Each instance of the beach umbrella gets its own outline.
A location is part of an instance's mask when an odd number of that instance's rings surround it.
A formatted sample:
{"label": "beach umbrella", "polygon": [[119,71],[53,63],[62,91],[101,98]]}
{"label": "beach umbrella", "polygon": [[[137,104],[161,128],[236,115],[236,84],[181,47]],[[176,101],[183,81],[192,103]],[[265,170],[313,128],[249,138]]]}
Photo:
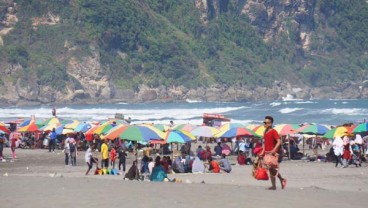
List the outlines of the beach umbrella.
{"label": "beach umbrella", "polygon": [[6,132],[4,133],[10,134],[10,130],[3,124],[1,122],[0,126],[0,130]]}
{"label": "beach umbrella", "polygon": [[108,131],[117,126],[116,124],[112,124],[108,122],[105,122],[105,123],[99,126],[94,131],[95,134],[106,134]]}
{"label": "beach umbrella", "polygon": [[43,124],[44,125],[54,124],[58,124],[62,121],[60,119],[56,117],[51,117],[53,118],[46,119]]}
{"label": "beach umbrella", "polygon": [[256,136],[256,133],[253,131],[245,127],[235,127],[228,130],[222,131],[215,135],[215,137],[220,138],[231,138],[239,136]]}
{"label": "beach umbrella", "polygon": [[93,126],[95,127],[91,127],[89,130],[85,132],[86,141],[92,141],[93,140],[94,130],[98,128],[98,126]]}
{"label": "beach umbrella", "polygon": [[342,137],[348,134],[349,133],[349,129],[347,127],[341,126],[339,127],[337,127],[332,129],[328,131],[327,132],[327,133],[323,135],[323,138],[326,138],[332,140],[333,138],[338,137],[336,136]]}
{"label": "beach umbrella", "polygon": [[21,127],[27,126],[33,121],[35,120],[30,119],[26,119],[28,120],[25,120],[17,126]]}
{"label": "beach umbrella", "polygon": [[38,125],[33,121],[34,122],[32,122],[28,125],[20,128],[16,131],[20,132],[33,132],[38,131],[40,130]]}
{"label": "beach umbrella", "polygon": [[55,127],[55,129],[61,125],[58,123],[50,123],[52,124],[48,124],[40,128],[40,131],[52,131]]}
{"label": "beach umbrella", "polygon": [[162,124],[155,124],[154,127],[164,132],[168,131],[170,128],[170,126]]}
{"label": "beach umbrella", "polygon": [[166,132],[165,139],[166,143],[182,143],[191,142],[191,141],[196,139],[191,133],[178,130],[168,130],[170,131]]}
{"label": "beach umbrella", "polygon": [[80,123],[75,129],[74,127],[74,131],[77,132],[86,132],[92,127],[91,124],[85,123]]}
{"label": "beach umbrella", "polygon": [[199,126],[197,126],[192,124],[186,123],[188,124],[180,124],[176,125],[170,129],[177,130],[178,130],[190,132],[196,128]]}
{"label": "beach umbrella", "polygon": [[295,131],[300,131],[298,132],[302,134],[317,135],[322,135],[326,134],[329,129],[325,126],[320,124],[311,124],[313,125],[309,125],[306,127],[301,127],[302,129],[301,131],[300,128],[297,130]]}
{"label": "beach umbrella", "polygon": [[249,124],[245,126],[247,128],[252,130],[259,126],[260,125],[254,124]]}
{"label": "beach umbrella", "polygon": [[296,124],[279,124],[281,125],[277,125],[273,128],[279,133],[277,134],[284,136],[290,134],[294,134],[296,133],[295,129],[296,130],[300,128],[300,126]]}
{"label": "beach umbrella", "polygon": [[200,126],[198,127],[191,131],[191,132],[194,136],[209,137],[214,137],[214,135],[218,134],[220,131],[216,128],[208,126]]}
{"label": "beach umbrella", "polygon": [[64,128],[70,129],[74,129],[81,123],[77,120],[71,120],[73,121],[67,124],[66,123]]}
{"label": "beach umbrella", "polygon": [[366,123],[364,123],[360,124],[354,128],[352,132],[355,133],[367,133],[368,131],[368,122]]}
{"label": "beach umbrella", "polygon": [[142,126],[136,125],[130,125],[124,126],[126,125],[122,125],[120,126],[115,128],[108,132],[104,138],[107,139],[112,139],[119,138],[124,140],[135,141],[147,141],[157,139],[162,139],[166,136],[165,135],[162,131],[159,130],[154,127],[146,126],[140,125]]}
{"label": "beach umbrella", "polygon": [[224,124],[221,126],[219,128],[220,131],[226,131],[236,127],[246,127],[242,124],[238,123],[228,123]]}
{"label": "beach umbrella", "polygon": [[264,126],[262,125],[260,125],[253,129],[253,130],[256,134],[261,136],[262,137],[263,137],[265,130],[266,130]]}

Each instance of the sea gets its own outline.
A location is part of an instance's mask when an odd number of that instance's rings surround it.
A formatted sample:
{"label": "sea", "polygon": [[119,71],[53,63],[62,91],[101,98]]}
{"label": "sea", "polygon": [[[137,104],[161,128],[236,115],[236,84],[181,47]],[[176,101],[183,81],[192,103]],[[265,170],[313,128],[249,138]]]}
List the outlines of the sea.
{"label": "sea", "polygon": [[86,105],[58,105],[54,106],[48,105],[20,107],[13,106],[0,108],[0,121],[6,122],[20,118],[31,118],[32,115],[37,119],[50,118],[52,115],[52,108],[55,107],[57,116],[64,119],[74,119],[87,122],[92,121],[101,121],[110,118],[114,118],[116,114],[121,114],[126,118],[130,117],[133,124],[144,123],[167,124],[172,120],[176,124],[183,123],[202,124],[202,117],[204,113],[221,114],[231,119],[231,122],[240,123],[245,125],[252,124],[261,124],[266,115],[274,116],[275,124],[290,124],[313,123],[332,125],[338,125],[346,123],[357,123],[368,122],[368,100],[351,100],[341,99],[319,100],[307,100],[289,99],[291,100],[267,101],[245,102],[204,102],[193,100],[186,100],[186,102],[162,103],[142,103],[134,104],[122,103],[108,104]]}

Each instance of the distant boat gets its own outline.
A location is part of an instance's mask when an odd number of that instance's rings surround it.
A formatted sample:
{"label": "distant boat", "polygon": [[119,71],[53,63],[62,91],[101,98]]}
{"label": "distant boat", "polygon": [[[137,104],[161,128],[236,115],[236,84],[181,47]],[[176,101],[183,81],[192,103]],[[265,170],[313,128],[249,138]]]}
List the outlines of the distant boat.
{"label": "distant boat", "polygon": [[288,94],[284,97],[282,97],[282,100],[285,101],[301,101],[304,99],[298,99],[293,97],[295,96]]}

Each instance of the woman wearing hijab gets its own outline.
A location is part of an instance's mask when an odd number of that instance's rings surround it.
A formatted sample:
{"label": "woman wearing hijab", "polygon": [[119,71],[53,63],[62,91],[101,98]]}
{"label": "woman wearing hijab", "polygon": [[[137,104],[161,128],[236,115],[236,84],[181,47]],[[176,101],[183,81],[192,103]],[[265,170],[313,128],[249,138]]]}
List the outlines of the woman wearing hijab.
{"label": "woman wearing hijab", "polygon": [[332,144],[333,145],[333,149],[336,161],[335,166],[336,167],[338,167],[339,162],[341,166],[341,168],[344,168],[344,166],[342,162],[342,157],[341,159],[343,152],[344,148],[344,144],[342,139],[340,138],[342,137],[336,136]]}

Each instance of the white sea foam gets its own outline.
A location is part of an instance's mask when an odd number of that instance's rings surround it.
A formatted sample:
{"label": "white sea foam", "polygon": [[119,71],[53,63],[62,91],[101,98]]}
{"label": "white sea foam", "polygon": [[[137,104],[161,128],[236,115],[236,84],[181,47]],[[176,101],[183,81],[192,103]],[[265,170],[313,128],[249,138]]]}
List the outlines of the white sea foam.
{"label": "white sea foam", "polygon": [[277,102],[273,102],[269,104],[273,107],[279,106],[283,103]]}
{"label": "white sea foam", "polygon": [[299,101],[297,102],[293,102],[296,104],[315,104],[319,102],[307,101]]}
{"label": "white sea foam", "polygon": [[280,109],[279,112],[283,114],[286,114],[301,110],[303,110],[303,108],[282,108],[284,109]]}
{"label": "white sea foam", "polygon": [[120,102],[116,104],[122,105],[126,105],[129,104],[124,102]]}
{"label": "white sea foam", "polygon": [[[161,122],[173,120],[178,121],[185,121],[184,123],[191,121],[199,122],[202,123],[202,119],[203,113],[220,113],[225,114],[228,112],[239,110],[247,107],[226,107],[204,108],[200,108],[182,109],[178,108],[166,109],[165,108],[159,109],[139,109],[117,108],[92,108],[78,109],[66,107],[57,109],[57,116],[62,118],[71,119],[76,119],[84,121],[91,120],[102,120],[114,117],[115,113],[122,113],[126,117],[131,117],[133,121],[142,122],[154,122],[159,121]],[[0,114],[1,120],[10,120],[10,118],[29,118],[32,114],[37,118],[47,118],[51,117],[51,108],[42,108],[0,108]]]}
{"label": "white sea foam", "polygon": [[285,101],[300,101],[304,99],[297,99],[293,97],[295,96],[288,94],[284,97],[282,97],[282,100]]}
{"label": "white sea foam", "polygon": [[189,103],[200,103],[203,101],[197,100],[186,99],[186,102]]}
{"label": "white sea foam", "polygon": [[357,115],[364,115],[366,114],[368,110],[367,109],[355,108],[331,108],[329,109],[321,110],[322,115],[323,114],[327,114],[344,115],[348,115],[352,116]]}

